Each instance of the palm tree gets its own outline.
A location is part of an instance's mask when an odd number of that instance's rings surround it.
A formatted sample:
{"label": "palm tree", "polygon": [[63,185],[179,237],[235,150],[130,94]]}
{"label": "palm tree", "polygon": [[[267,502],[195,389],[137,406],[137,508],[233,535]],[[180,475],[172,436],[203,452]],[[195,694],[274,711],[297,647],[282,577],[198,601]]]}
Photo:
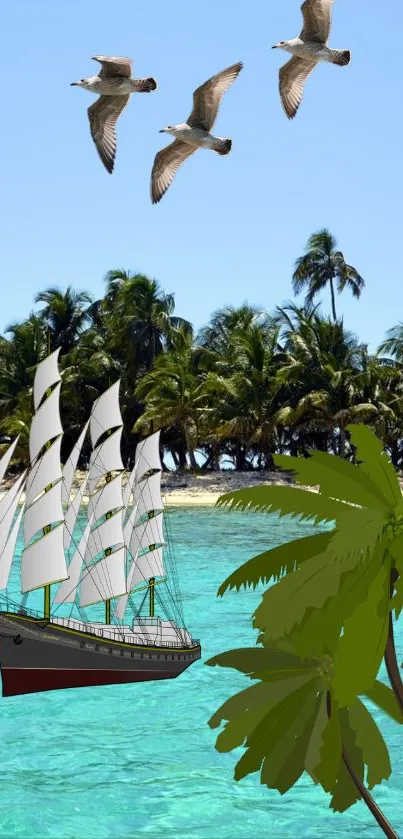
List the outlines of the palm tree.
{"label": "palm tree", "polygon": [[111,348],[130,356],[132,367],[150,371],[156,358],[169,343],[175,330],[185,330],[192,334],[192,328],[189,322],[174,315],[175,302],[173,294],[165,294],[157,282],[142,274],[132,274],[119,270],[109,271],[106,277],[107,287],[105,298],[105,308],[110,326],[109,330],[112,340]]}
{"label": "palm tree", "polygon": [[268,332],[270,329],[270,319],[268,315],[256,307],[252,306],[245,302],[242,306],[238,307],[228,306],[222,308],[214,312],[208,325],[201,329],[197,338],[199,344],[210,351],[217,354],[225,355],[228,349],[230,340],[235,333],[242,333],[250,327],[257,324]]}
{"label": "palm tree", "polygon": [[198,442],[199,426],[199,419],[202,415],[205,398],[202,387],[202,383],[196,373],[195,351],[192,345],[192,340],[185,328],[181,333],[178,329],[174,347],[169,351],[157,358],[152,371],[143,376],[136,387],[135,394],[144,403],[145,411],[136,422],[133,430],[151,432],[159,428],[179,428],[184,437],[191,468],[196,469],[195,449]]}
{"label": "palm tree", "polygon": [[383,353],[395,359],[401,364],[403,361],[403,323],[399,322],[398,324],[387,331],[387,337],[380,345],[378,349],[379,354]]}
{"label": "palm tree", "polygon": [[337,240],[326,228],[311,235],[308,241],[305,254],[297,259],[292,280],[293,292],[298,295],[307,286],[306,304],[311,304],[318,293],[329,285],[330,289],[333,320],[337,321],[334,280],[337,282],[337,292],[341,293],[347,286],[351,291],[354,297],[359,298],[365,283],[363,279],[355,268],[345,262],[343,253],[337,250]]}
{"label": "palm tree", "polygon": [[83,331],[90,318],[88,307],[92,302],[92,297],[89,293],[82,291],[75,291],[70,285],[64,293],[57,288],[52,287],[36,295],[35,302],[40,302],[46,304],[40,314],[50,334],[50,345],[52,350],[61,347],[61,356],[73,348],[79,336]]}

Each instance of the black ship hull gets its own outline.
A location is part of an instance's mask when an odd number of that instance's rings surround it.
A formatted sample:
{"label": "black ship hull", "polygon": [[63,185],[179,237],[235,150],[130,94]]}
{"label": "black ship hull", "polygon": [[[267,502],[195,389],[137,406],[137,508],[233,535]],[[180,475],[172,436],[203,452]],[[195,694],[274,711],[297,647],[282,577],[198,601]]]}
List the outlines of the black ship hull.
{"label": "black ship hull", "polygon": [[2,696],[10,696],[76,687],[96,686],[175,678],[202,656],[198,642],[184,648],[153,645],[141,645],[103,638],[91,631],[84,632],[35,618],[0,611],[0,664],[2,680]]}

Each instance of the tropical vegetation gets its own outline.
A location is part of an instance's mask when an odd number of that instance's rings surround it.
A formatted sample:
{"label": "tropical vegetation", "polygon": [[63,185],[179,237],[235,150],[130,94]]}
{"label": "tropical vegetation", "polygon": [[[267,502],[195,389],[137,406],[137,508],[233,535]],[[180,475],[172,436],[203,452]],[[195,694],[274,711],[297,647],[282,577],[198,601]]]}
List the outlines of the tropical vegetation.
{"label": "tropical vegetation", "polygon": [[[374,429],[386,447],[395,468],[403,467],[403,324],[392,327],[375,355],[347,328],[336,310],[336,296],[349,290],[358,298],[365,284],[357,270],[347,263],[330,231],[322,230],[310,237],[305,254],[297,260],[291,283],[296,294],[305,289],[307,298],[300,304],[292,300],[269,313],[247,303],[237,308],[229,306],[213,313],[210,321],[197,334],[189,321],[176,315],[174,295],[166,293],[155,279],[121,270],[110,270],[106,276],[104,297],[95,301],[87,291],[49,287],[35,295],[36,308],[24,322],[11,324],[0,338],[0,443],[19,433],[18,458],[21,464],[28,460],[28,433],[32,410],[32,385],[36,364],[58,346],[63,380],[61,411],[64,428],[62,456],[67,454],[88,417],[93,401],[119,377],[121,381],[121,398],[124,432],[122,441],[124,461],[129,464],[139,437],[161,427],[163,448],[177,468],[216,469],[229,466],[242,470],[274,468],[274,454],[306,455],[309,448],[348,457],[351,453],[347,424],[363,422]],[[329,317],[320,310],[317,294],[329,290],[333,313]],[[88,460],[89,452],[84,446],[83,459]]]}

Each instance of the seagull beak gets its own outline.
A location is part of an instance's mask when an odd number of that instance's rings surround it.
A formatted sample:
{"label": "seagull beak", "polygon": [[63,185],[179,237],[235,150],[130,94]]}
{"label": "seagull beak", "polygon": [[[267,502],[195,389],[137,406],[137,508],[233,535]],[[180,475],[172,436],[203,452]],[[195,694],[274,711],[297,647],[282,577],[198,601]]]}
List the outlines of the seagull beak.
{"label": "seagull beak", "polygon": [[72,82],[74,83],[70,83],[70,86],[76,86],[79,84],[76,82]]}
{"label": "seagull beak", "polygon": [[277,48],[278,45],[276,44],[277,45],[273,45],[272,48],[273,49]]}

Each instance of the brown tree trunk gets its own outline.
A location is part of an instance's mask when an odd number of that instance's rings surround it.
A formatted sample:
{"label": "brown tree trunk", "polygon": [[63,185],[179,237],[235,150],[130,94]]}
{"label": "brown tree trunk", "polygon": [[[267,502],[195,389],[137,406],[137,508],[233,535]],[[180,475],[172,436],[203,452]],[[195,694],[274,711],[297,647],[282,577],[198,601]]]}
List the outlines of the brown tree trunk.
{"label": "brown tree trunk", "polygon": [[191,441],[189,430],[187,424],[185,424],[184,428],[186,441],[186,445],[189,456],[190,464],[191,469],[196,469],[198,468],[196,459],[195,458],[194,449],[193,445]]}

